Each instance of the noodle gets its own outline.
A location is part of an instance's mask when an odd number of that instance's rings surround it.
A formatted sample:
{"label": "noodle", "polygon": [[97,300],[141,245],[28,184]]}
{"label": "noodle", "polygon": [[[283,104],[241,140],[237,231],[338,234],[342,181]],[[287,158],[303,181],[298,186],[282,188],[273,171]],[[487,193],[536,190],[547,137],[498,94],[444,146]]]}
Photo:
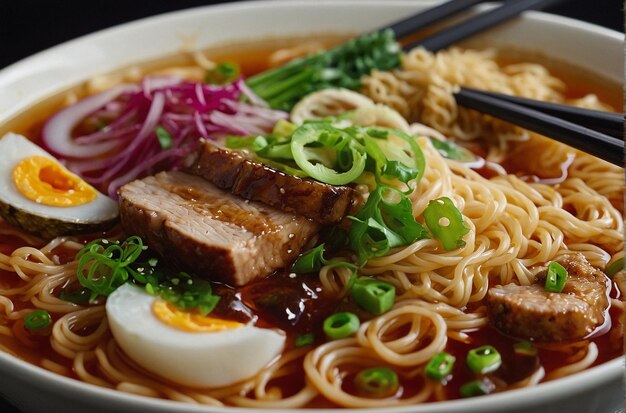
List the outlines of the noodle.
{"label": "noodle", "polygon": [[[624,256],[622,206],[624,178],[622,169],[512,126],[458,107],[452,94],[457,84],[562,103],[566,85],[538,64],[497,65],[495,52],[452,49],[434,55],[419,48],[404,56],[401,69],[391,72],[375,72],[364,79],[362,91],[367,97],[341,92],[327,92],[321,99],[304,102],[295,115],[303,120],[381,103],[395,109],[405,118],[379,116],[374,120],[422,136],[417,140],[428,162],[424,176],[410,196],[415,217],[421,217],[430,200],[449,196],[471,229],[460,249],[445,252],[436,239],[422,239],[368,261],[359,273],[387,281],[397,288],[397,300],[391,311],[362,323],[355,337],[327,342],[315,347],[289,349],[257,375],[237,384],[213,389],[197,389],[173,384],[138,367],[125,356],[110,333],[103,300],[85,306],[60,299],[57,290],[76,284],[77,261],[63,261],[62,256],[73,256],[85,245],[72,237],[60,237],[45,243],[0,221],[0,247],[14,245],[3,240],[16,238],[22,246],[0,254],[0,336],[24,346],[39,348],[42,337],[32,337],[24,328],[22,319],[35,308],[51,312],[55,321],[48,336],[50,353],[37,360],[42,367],[89,383],[143,396],[216,406],[229,405],[268,409],[304,407],[319,398],[350,408],[404,405],[447,399],[445,386],[425,378],[424,365],[435,355],[451,345],[472,344],[472,332],[488,327],[487,310],[481,303],[491,285],[515,283],[523,286],[534,283],[536,266],[579,251],[594,267],[603,268]],[[345,385],[358,369],[389,365],[414,386],[400,397],[374,399],[352,394]],[[513,388],[530,386],[585,370],[600,358],[597,344],[586,341],[565,345],[544,345],[539,348],[568,354],[566,364],[551,370],[540,366],[529,376],[507,386]],[[494,173],[489,179],[462,163],[444,158],[433,146],[429,138],[445,140],[447,135],[474,146],[486,142],[484,168]],[[347,295],[353,272],[346,268],[328,264],[318,273],[324,292],[337,298]],[[90,95],[124,82],[138,82],[146,74],[137,67],[123,73],[94,78],[85,87]],[[195,53],[196,66],[167,68],[157,73],[201,80],[205,69],[216,66],[201,53]],[[511,174],[499,163],[511,157],[525,158],[528,153],[538,154],[525,177]],[[316,50],[320,46],[314,43],[273,55],[276,62]],[[594,94],[569,102],[583,107],[608,109]],[[295,381],[297,388],[287,393],[277,383],[281,380]],[[622,340],[622,321],[611,330],[612,340]],[[623,316],[623,302],[612,298],[613,309]],[[557,171],[557,176],[543,179],[542,170]],[[2,343],[0,350],[15,354],[12,346]],[[624,276],[616,276],[616,281],[624,286]],[[121,237],[120,231],[113,231],[111,238]]]}

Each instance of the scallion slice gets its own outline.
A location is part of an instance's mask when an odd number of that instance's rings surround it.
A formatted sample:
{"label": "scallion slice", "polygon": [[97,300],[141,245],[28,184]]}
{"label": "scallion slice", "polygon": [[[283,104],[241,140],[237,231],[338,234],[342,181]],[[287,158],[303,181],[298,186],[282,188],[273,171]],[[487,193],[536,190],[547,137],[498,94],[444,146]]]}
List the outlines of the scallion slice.
{"label": "scallion slice", "polygon": [[612,263],[606,268],[605,273],[608,276],[612,278],[615,274],[616,275],[619,271],[624,270],[625,263],[624,262],[624,257],[621,257]]}
{"label": "scallion slice", "polygon": [[450,354],[442,352],[435,355],[428,363],[425,368],[425,372],[426,376],[434,380],[442,380],[449,376],[453,369],[456,358]]}
{"label": "scallion slice", "polygon": [[368,312],[374,315],[380,315],[390,310],[395,301],[395,288],[392,284],[373,278],[365,277],[361,277],[357,279],[352,287],[352,297],[358,305]]}
{"label": "scallion slice", "polygon": [[355,387],[360,394],[370,397],[381,398],[393,396],[399,390],[399,382],[397,374],[391,369],[383,367],[365,369],[357,374],[354,380]]}
{"label": "scallion slice", "polygon": [[47,327],[51,322],[51,315],[47,311],[43,310],[35,310],[24,317],[23,323],[25,328],[29,330],[39,330]]}
{"label": "scallion slice", "polygon": [[332,340],[336,340],[348,337],[357,332],[360,326],[360,320],[355,314],[348,312],[340,312],[327,317],[323,324],[323,329],[327,337]]}
{"label": "scallion slice", "polygon": [[515,354],[523,356],[529,356],[533,357],[537,356],[538,352],[536,347],[531,342],[527,341],[520,341],[522,342],[515,343],[514,346],[514,350]]}
{"label": "scallion slice", "polygon": [[304,347],[310,345],[314,343],[314,337],[313,333],[306,333],[308,334],[304,334],[296,336],[295,340],[295,344],[296,348],[299,348]]}
{"label": "scallion slice", "polygon": [[560,264],[557,262],[552,262],[548,267],[546,276],[545,287],[545,291],[557,293],[561,293],[566,283],[568,275],[568,271]]}
{"label": "scallion slice", "polygon": [[463,384],[460,389],[460,395],[465,398],[470,397],[480,396],[488,394],[495,390],[495,385],[489,380],[485,378],[481,380],[476,380]]}
{"label": "scallion slice", "polygon": [[[365,168],[366,158],[365,152],[357,149],[356,142],[352,140],[352,137],[342,130],[320,123],[304,124],[294,131],[291,140],[291,151],[293,155],[293,159],[301,170],[311,177],[319,181],[333,185],[345,185],[357,179],[363,172]],[[352,159],[352,163],[349,169],[344,172],[339,172],[325,165],[321,162],[313,163],[309,157],[310,155],[305,146],[319,141],[330,135],[338,135],[336,139],[345,141]]]}
{"label": "scallion slice", "polygon": [[492,346],[488,345],[485,345],[469,351],[466,360],[468,366],[472,372],[479,374],[484,374],[492,372],[496,370],[500,367],[502,362],[500,353]]}
{"label": "scallion slice", "polygon": [[470,231],[465,225],[463,217],[460,211],[458,210],[450,199],[446,197],[443,197],[435,200],[431,200],[423,213],[425,221],[427,225],[434,237],[440,240],[446,250],[453,250],[465,246],[465,242],[462,237]]}

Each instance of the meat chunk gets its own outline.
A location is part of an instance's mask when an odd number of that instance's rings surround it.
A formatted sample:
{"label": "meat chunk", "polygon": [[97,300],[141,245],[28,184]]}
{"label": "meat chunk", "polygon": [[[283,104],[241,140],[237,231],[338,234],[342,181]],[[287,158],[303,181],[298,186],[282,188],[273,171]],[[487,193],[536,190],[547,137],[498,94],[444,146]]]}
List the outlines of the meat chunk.
{"label": "meat chunk", "polygon": [[537,275],[535,284],[528,286],[511,285],[491,287],[487,295],[487,304],[489,316],[493,325],[504,333],[515,337],[535,340],[541,342],[557,342],[579,340],[588,336],[604,324],[609,303],[608,294],[610,281],[604,274],[589,263],[582,254],[574,254],[557,260],[568,272],[567,281],[561,293],[546,292],[544,287],[548,267],[542,267]]}
{"label": "meat chunk", "polygon": [[120,191],[120,215],[123,228],[127,233],[141,236],[150,247],[200,276],[238,286],[243,285],[254,279],[267,276],[277,269],[284,267],[296,258],[302,248],[318,229],[318,225],[303,217],[283,212],[259,203],[246,201],[223,191],[199,177],[181,172],[164,172],[124,185]]}
{"label": "meat chunk", "polygon": [[335,186],[308,179],[304,179],[290,175],[248,158],[244,153],[233,151],[204,140],[199,143],[197,150],[185,161],[187,171],[203,177],[220,188],[229,190],[234,194],[249,200],[258,201],[284,211],[298,214],[322,224],[338,223],[347,215],[355,203],[356,193],[352,188],[345,186]]}

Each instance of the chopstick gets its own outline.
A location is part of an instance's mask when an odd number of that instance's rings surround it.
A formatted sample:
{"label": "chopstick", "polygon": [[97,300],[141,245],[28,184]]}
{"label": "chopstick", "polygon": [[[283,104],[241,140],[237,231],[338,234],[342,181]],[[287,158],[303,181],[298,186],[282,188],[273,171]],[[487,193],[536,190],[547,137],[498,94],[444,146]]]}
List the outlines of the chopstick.
{"label": "chopstick", "polygon": [[489,96],[513,103],[578,124],[616,138],[623,139],[624,135],[624,114],[607,112],[548,102],[525,98],[504,94],[482,91],[465,87],[461,89],[476,94],[481,94]]}
{"label": "chopstick", "polygon": [[405,37],[463,11],[486,0],[453,0],[445,2],[440,5],[436,6],[397,22],[387,27],[393,31],[397,39]]}
{"label": "chopstick", "polygon": [[[403,50],[407,51],[420,46],[432,52],[436,52],[464,39],[514,17],[526,10],[540,10],[565,0],[508,0],[501,6],[468,19],[452,27],[447,28],[430,36],[405,46]],[[440,20],[440,15],[448,17],[462,9],[461,3],[466,7],[466,3],[479,3],[477,2],[468,2],[464,0],[453,0],[435,8],[443,10],[431,12],[427,11],[413,16],[388,27],[403,33],[408,33]],[[420,17],[423,13],[427,17]]]}
{"label": "chopstick", "polygon": [[624,141],[551,115],[498,98],[466,89],[462,89],[454,95],[458,104],[463,106],[495,117],[538,133],[622,167],[624,166]]}

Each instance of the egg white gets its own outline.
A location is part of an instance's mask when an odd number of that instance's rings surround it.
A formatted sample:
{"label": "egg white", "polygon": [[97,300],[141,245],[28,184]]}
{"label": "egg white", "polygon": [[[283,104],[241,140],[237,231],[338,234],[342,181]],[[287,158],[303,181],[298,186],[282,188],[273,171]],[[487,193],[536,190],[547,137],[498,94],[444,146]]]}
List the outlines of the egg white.
{"label": "egg white", "polygon": [[65,207],[51,206],[41,204],[31,200],[22,195],[16,187],[13,178],[13,171],[19,162],[27,158],[38,156],[49,158],[56,161],[56,159],[41,148],[23,136],[8,132],[0,141],[0,200],[22,211],[41,217],[79,224],[86,223],[99,223],[115,219],[118,215],[118,204],[110,198],[97,191],[96,198],[89,202],[81,205]]}
{"label": "egg white", "polygon": [[239,382],[255,375],[281,353],[285,343],[285,333],[279,330],[264,329],[246,325],[237,329],[206,333],[181,331],[162,322],[153,314],[152,308],[154,301],[158,299],[136,286],[125,284],[110,295],[107,300],[106,309],[109,324],[114,337],[125,353],[139,365],[149,371],[174,382],[193,387],[216,387],[229,385]]}

